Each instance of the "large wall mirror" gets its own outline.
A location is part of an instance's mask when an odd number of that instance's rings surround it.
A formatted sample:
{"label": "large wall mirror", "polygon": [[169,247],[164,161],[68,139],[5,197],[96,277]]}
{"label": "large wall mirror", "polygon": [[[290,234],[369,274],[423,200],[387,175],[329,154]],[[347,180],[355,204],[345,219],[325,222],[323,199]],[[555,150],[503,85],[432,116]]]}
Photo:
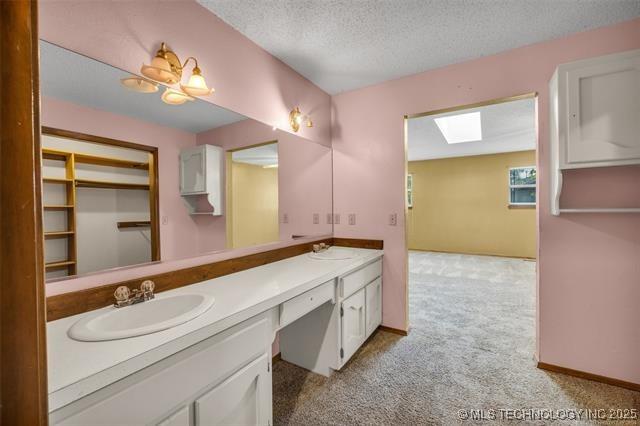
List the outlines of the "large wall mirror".
{"label": "large wall mirror", "polygon": [[331,149],[196,98],[177,104],[166,104],[166,87],[150,83],[140,85],[138,77],[119,69],[41,40],[41,103],[45,269],[49,281],[150,262],[192,257],[211,252],[236,249],[305,237],[330,235],[332,231],[332,178]]}

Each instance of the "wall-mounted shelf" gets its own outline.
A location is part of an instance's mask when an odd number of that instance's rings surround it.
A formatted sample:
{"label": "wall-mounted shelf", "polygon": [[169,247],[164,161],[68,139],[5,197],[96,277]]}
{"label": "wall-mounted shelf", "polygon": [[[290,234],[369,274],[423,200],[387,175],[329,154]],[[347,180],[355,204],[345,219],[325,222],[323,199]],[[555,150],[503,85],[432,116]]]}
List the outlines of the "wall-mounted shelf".
{"label": "wall-mounted shelf", "polygon": [[43,158],[47,159],[63,161],[73,155],[76,164],[89,164],[112,167],[129,168],[149,170],[149,162],[141,162],[115,158],[111,157],[90,155],[90,154],[75,153],[64,151],[44,148],[42,151]]}
{"label": "wall-mounted shelf", "polygon": [[121,222],[117,222],[117,229],[136,228],[150,228],[152,222],[148,221],[123,221]]}
{"label": "wall-mounted shelf", "polygon": [[66,261],[62,261],[50,262],[45,264],[45,269],[49,270],[56,269],[66,268],[71,266],[75,266],[76,261],[67,260]]}
{"label": "wall-mounted shelf", "polygon": [[71,209],[75,207],[72,205],[44,205],[43,208],[45,210],[62,210]]}
{"label": "wall-mounted shelf", "polygon": [[43,182],[48,183],[54,183],[65,184],[73,182],[73,179],[63,178],[43,178]]}
{"label": "wall-mounted shelf", "polygon": [[149,190],[150,186],[149,184],[126,183],[120,182],[99,181],[93,180],[80,179],[76,179],[75,182],[76,187],[85,188],[91,188],[114,189],[134,189]]}
{"label": "wall-mounted shelf", "polygon": [[53,231],[51,232],[45,232],[44,235],[45,239],[54,238],[60,238],[72,236],[76,233],[72,231]]}
{"label": "wall-mounted shelf", "polygon": [[640,108],[640,86],[637,79],[640,74],[640,50],[633,50],[559,65],[550,82],[550,92],[551,214],[556,215],[568,213],[640,213],[640,208],[560,208],[560,199],[563,188],[563,174],[572,169],[595,168],[632,165],[640,165],[640,123],[633,112]]}

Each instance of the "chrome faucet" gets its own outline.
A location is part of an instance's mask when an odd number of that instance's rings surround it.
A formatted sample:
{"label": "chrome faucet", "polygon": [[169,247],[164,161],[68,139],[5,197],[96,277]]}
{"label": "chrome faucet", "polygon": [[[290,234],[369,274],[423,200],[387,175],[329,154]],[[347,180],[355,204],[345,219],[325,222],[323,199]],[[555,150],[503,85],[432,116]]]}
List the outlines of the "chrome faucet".
{"label": "chrome faucet", "polygon": [[131,290],[126,286],[120,286],[115,290],[114,295],[116,301],[113,305],[117,308],[128,306],[146,301],[154,298],[154,291],[155,285],[153,281],[149,280],[146,280],[141,283],[140,288]]}
{"label": "chrome faucet", "polygon": [[324,243],[319,243],[321,244],[314,244],[312,247],[312,249],[314,253],[319,253],[327,250],[331,247],[330,246]]}

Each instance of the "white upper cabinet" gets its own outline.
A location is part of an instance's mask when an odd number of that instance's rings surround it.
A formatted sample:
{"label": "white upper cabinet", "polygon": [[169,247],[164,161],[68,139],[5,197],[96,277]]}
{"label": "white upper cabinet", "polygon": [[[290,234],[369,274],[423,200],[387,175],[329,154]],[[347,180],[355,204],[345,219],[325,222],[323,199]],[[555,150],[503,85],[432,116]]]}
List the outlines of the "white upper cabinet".
{"label": "white upper cabinet", "polygon": [[191,214],[200,214],[223,215],[222,199],[223,189],[223,181],[222,177],[223,169],[224,150],[220,147],[212,145],[201,145],[185,149],[180,152],[180,192]]}
{"label": "white upper cabinet", "polygon": [[205,180],[207,175],[206,158],[206,146],[204,145],[182,150],[180,154],[180,190],[181,194],[190,194],[206,192],[206,187]]}
{"label": "white upper cabinet", "polygon": [[640,49],[568,63],[558,66],[550,82],[551,211],[555,216],[563,212],[635,212],[639,209],[561,209],[559,204],[563,181],[562,171],[569,169],[618,166],[640,164]]}
{"label": "white upper cabinet", "polygon": [[640,49],[561,65],[556,72],[557,86],[557,94],[552,93],[552,101],[556,102],[557,136],[559,155],[559,169],[636,164],[640,163]]}

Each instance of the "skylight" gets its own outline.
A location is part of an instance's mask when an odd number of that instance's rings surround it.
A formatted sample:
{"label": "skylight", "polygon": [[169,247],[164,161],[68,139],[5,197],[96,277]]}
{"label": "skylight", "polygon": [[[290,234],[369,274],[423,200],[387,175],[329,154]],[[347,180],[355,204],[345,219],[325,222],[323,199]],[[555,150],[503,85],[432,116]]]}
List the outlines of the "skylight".
{"label": "skylight", "polygon": [[435,122],[448,144],[469,142],[482,140],[481,117],[480,111],[476,112],[454,115],[434,119]]}

